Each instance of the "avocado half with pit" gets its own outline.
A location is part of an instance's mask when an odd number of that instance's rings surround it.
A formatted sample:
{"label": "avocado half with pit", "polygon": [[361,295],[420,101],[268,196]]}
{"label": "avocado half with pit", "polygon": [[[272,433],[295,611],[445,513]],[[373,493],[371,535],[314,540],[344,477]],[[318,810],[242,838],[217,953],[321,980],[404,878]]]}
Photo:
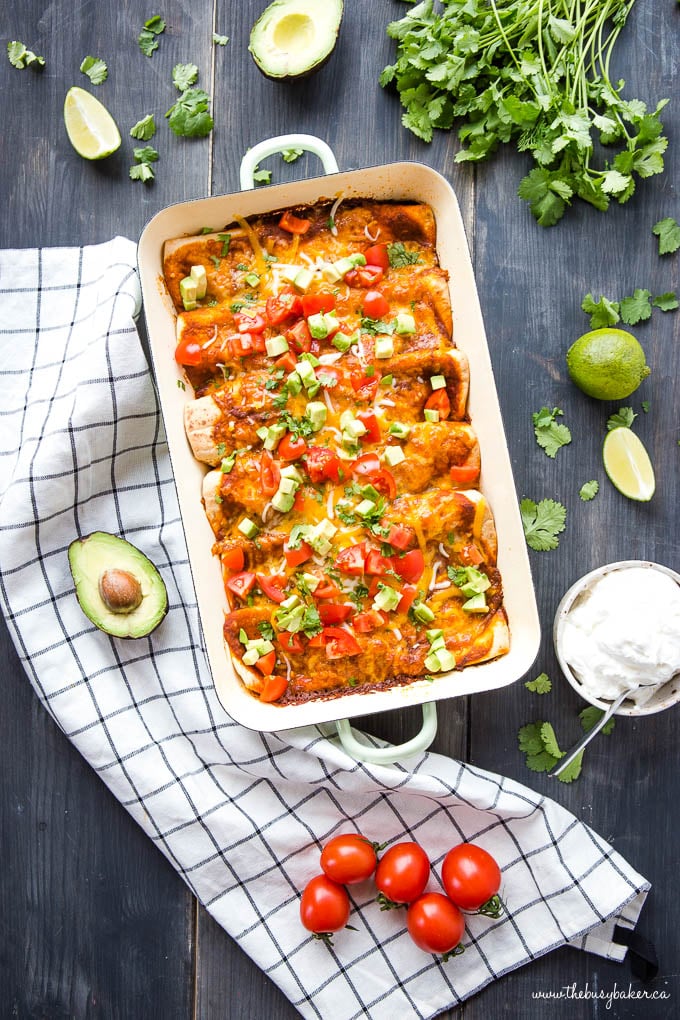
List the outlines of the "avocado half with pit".
{"label": "avocado half with pit", "polygon": [[251,30],[249,49],[258,67],[266,77],[276,80],[301,78],[318,70],[330,56],[335,46],[343,14],[343,0],[275,0],[265,10]]}
{"label": "avocado half with pit", "polygon": [[76,595],[83,611],[93,624],[110,635],[123,638],[141,638],[152,632],[161,622],[167,611],[167,593],[165,585],[156,567],[140,550],[122,538],[105,532],[95,532],[71,543],[68,552],[70,568],[76,587]]}

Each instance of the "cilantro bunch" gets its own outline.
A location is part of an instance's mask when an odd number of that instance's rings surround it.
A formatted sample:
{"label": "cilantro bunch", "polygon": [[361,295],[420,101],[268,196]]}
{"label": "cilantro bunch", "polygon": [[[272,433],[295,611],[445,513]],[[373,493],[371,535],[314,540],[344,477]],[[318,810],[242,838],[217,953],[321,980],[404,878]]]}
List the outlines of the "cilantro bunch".
{"label": "cilantro bunch", "polygon": [[[458,135],[464,146],[455,161],[480,161],[490,156],[501,143],[514,142],[519,150],[531,153],[535,166],[520,183],[518,195],[527,201],[540,225],[551,226],[558,222],[575,196],[605,211],[613,198],[622,204],[634,194],[637,179],[663,172],[666,143],[659,114],[668,100],[661,100],[651,113],[642,101],[622,98],[623,80],[613,83],[609,75],[613,48],[635,0],[442,0],[441,11],[435,9],[433,0],[425,0],[386,30],[397,42],[397,61],[382,71],[380,85],[395,84],[404,107],[403,124],[425,141],[431,141],[434,128],[449,129],[459,121]],[[600,168],[595,166],[595,149],[602,147],[616,149]]]}

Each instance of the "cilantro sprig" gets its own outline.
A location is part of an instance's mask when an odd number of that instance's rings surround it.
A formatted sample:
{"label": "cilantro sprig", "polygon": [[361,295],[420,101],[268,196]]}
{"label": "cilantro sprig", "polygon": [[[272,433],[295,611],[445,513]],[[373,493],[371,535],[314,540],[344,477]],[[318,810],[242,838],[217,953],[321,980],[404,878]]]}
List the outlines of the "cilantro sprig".
{"label": "cilantro sprig", "polygon": [[213,119],[209,112],[210,97],[204,90],[190,87],[183,92],[166,114],[171,129],[176,135],[184,137],[205,137],[212,131],[214,123]]}
{"label": "cilantro sprig", "polygon": [[537,551],[548,551],[556,548],[559,543],[558,535],[565,529],[567,510],[562,504],[551,499],[542,499],[537,503],[531,499],[525,498],[520,501],[520,510],[523,527],[527,543],[531,548]]}
{"label": "cilantro sprig", "polygon": [[98,85],[103,83],[108,77],[108,69],[106,64],[102,59],[91,56],[86,56],[83,60],[80,66],[80,71],[86,75],[93,85]]}
{"label": "cilantro sprig", "polygon": [[547,407],[543,407],[540,411],[533,414],[532,417],[537,444],[545,451],[547,456],[554,459],[558,450],[571,442],[572,438],[569,428],[565,425],[556,421],[557,416],[561,416],[563,411],[556,407],[551,410]]}

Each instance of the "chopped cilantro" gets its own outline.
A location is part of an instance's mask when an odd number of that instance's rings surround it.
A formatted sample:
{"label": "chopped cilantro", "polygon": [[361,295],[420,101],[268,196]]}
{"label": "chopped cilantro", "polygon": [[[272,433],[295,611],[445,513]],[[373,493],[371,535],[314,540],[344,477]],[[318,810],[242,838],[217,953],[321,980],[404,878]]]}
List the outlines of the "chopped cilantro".
{"label": "chopped cilantro", "polygon": [[282,411],[279,417],[279,421],[286,426],[295,438],[301,437],[306,438],[313,434],[314,430],[313,425],[310,419],[306,417],[298,418],[286,411]]}
{"label": "chopped cilantro", "polygon": [[138,44],[143,54],[151,58],[154,52],[158,49],[158,42],[156,37],[164,32],[166,25],[165,21],[158,15],[154,15],[144,23],[144,27],[138,38]]}
{"label": "chopped cilantro", "polygon": [[680,225],[671,217],[667,217],[657,222],[653,227],[652,232],[659,238],[658,247],[659,255],[673,253],[680,248]]}
{"label": "chopped cilantro", "polygon": [[256,184],[271,184],[272,171],[256,167],[253,173],[253,179]]}
{"label": "chopped cilantro", "polygon": [[566,518],[566,508],[561,504],[551,499],[543,499],[537,503],[531,499],[525,498],[520,502],[520,509],[523,527],[527,543],[531,548],[537,551],[544,551],[551,550],[557,547],[559,543],[558,534],[565,530]]}
{"label": "chopped cilantro", "polygon": [[[394,323],[388,323],[378,319],[374,319],[365,316],[361,320],[361,329],[372,335],[381,334],[385,334],[389,335],[393,333],[395,327]],[[368,371],[365,372],[368,376]]]}
{"label": "chopped cilantro", "polygon": [[190,88],[182,93],[166,114],[171,129],[176,135],[184,137],[205,137],[211,132],[214,124],[213,119],[209,112],[210,97],[204,90],[194,88]]}
{"label": "chopped cilantro", "polygon": [[231,233],[217,233],[218,240],[222,242],[221,257],[225,257],[229,251],[231,240]]}
{"label": "chopped cilantro", "polygon": [[184,382],[180,379],[179,380],[178,378],[177,383],[178,388],[183,389],[181,390],[186,390],[186,387]]}
{"label": "chopped cilantro", "polygon": [[398,268],[416,264],[421,262],[418,252],[406,249],[404,242],[395,242],[387,244],[389,263],[392,268]]}
{"label": "chopped cilantro", "polygon": [[593,499],[599,490],[599,482],[596,480],[590,480],[582,485],[579,491],[580,499],[585,502]]}
{"label": "chopped cilantro", "polygon": [[542,672],[533,680],[525,682],[525,687],[530,691],[542,695],[550,692],[552,688],[552,683],[547,674]]}
{"label": "chopped cilantro", "polygon": [[44,57],[36,55],[35,53],[27,49],[23,43],[16,41],[9,41],[7,44],[7,50],[8,58],[13,67],[20,69],[30,67],[36,70],[41,70],[45,65],[45,61]]}
{"label": "chopped cilantro", "polygon": [[212,36],[213,43],[217,45],[223,46],[227,45],[229,41],[229,37],[225,35],[221,35],[214,32]]}
{"label": "chopped cilantro", "polygon": [[156,127],[153,114],[150,114],[135,123],[130,130],[130,136],[139,140],[147,141],[151,139],[155,133]]}
{"label": "chopped cilantro", "polygon": [[581,304],[582,310],[591,316],[590,321],[591,330],[614,325],[620,320],[620,307],[618,302],[612,301],[602,295],[596,303],[591,293],[587,293]]}
{"label": "chopped cilantro", "polygon": [[356,605],[358,609],[361,609],[363,604],[363,600],[369,595],[369,590],[367,586],[362,583],[358,583],[348,594],[349,599]]}
{"label": "chopped cilantro", "polygon": [[612,430],[619,427],[625,427],[630,428],[637,415],[630,406],[620,407],[617,413],[613,414],[608,418],[606,426],[608,431]]}
{"label": "chopped cilantro", "polygon": [[323,628],[319,613],[315,606],[307,606],[302,620],[301,629],[309,638],[321,632]]}
{"label": "chopped cilantro", "polygon": [[155,176],[154,170],[151,164],[157,161],[159,157],[157,152],[152,146],[146,146],[141,148],[134,148],[133,153],[136,163],[137,164],[130,167],[129,173],[130,179],[145,182],[149,182],[154,180]]}
{"label": "chopped cilantro", "polygon": [[650,403],[648,400],[645,400],[641,401],[641,406],[644,413],[648,413],[650,408]]}
{"label": "chopped cilantro", "polygon": [[567,426],[556,422],[556,417],[563,414],[562,410],[556,407],[551,410],[544,406],[540,411],[532,415],[536,439],[538,444],[550,458],[555,458],[557,450],[571,442],[571,433]]}
{"label": "chopped cilantro", "polygon": [[275,632],[270,622],[266,621],[262,621],[258,623],[258,629],[264,639],[271,641],[275,638]]}
{"label": "chopped cilantro", "polygon": [[354,687],[358,686],[360,682],[359,678],[355,677],[350,677],[347,682],[349,687]]}
{"label": "chopped cilantro", "polygon": [[295,147],[291,148],[286,148],[282,150],[282,157],[285,162],[290,163],[294,162],[303,155],[303,149]]}
{"label": "chopped cilantro", "polygon": [[172,80],[174,85],[180,92],[184,92],[192,86],[197,80],[199,72],[198,66],[192,63],[184,64],[179,63],[174,66],[172,73]]}
{"label": "chopped cilantro", "polygon": [[219,257],[214,255],[210,255],[210,259],[211,259],[215,267],[215,268],[219,268],[221,261]]}
{"label": "chopped cilantro", "polygon": [[106,63],[101,59],[90,56],[86,56],[83,60],[80,66],[80,71],[87,75],[93,85],[98,85],[104,82],[108,76],[108,69]]}

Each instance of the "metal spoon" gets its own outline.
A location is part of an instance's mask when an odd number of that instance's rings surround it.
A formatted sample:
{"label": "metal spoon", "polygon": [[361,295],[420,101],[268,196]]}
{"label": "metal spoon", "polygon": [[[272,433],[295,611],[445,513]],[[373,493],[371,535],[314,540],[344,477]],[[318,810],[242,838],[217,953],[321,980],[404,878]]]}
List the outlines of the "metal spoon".
{"label": "metal spoon", "polygon": [[582,739],[565,754],[547,775],[550,777],[554,777],[560,774],[577,756],[607,723],[624,701],[628,697],[635,691],[639,689],[636,687],[625,691],[611,704],[598,721],[585,735]]}

